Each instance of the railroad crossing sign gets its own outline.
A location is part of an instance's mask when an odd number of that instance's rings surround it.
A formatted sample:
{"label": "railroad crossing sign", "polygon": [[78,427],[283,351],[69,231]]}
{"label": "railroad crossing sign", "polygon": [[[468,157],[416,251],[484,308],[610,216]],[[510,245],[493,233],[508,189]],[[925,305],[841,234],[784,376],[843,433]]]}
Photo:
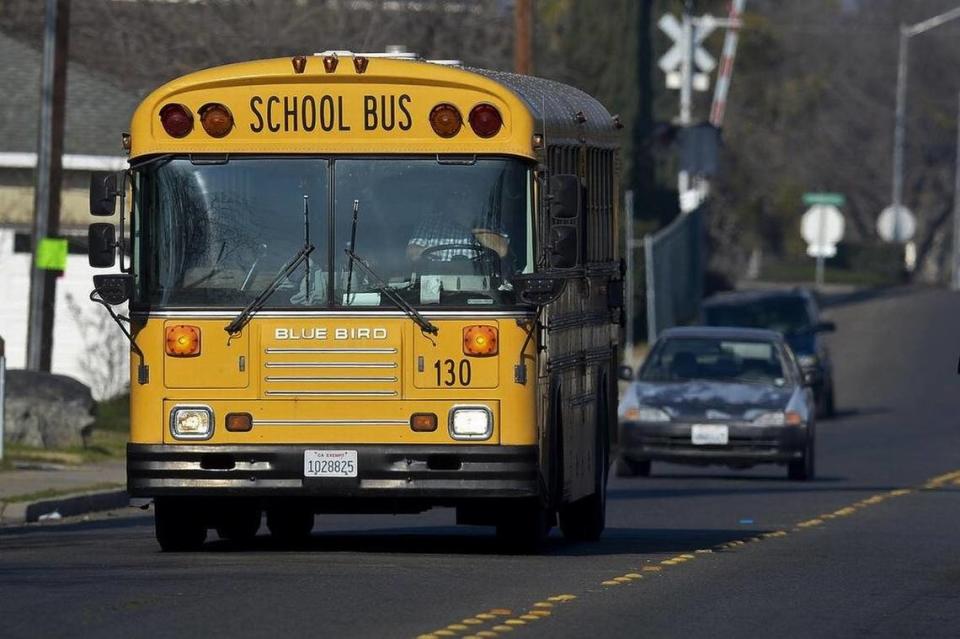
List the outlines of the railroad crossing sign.
{"label": "railroad crossing sign", "polygon": [[[673,45],[658,61],[658,65],[667,76],[667,88],[680,89],[681,80],[679,71],[683,61],[685,51],[688,47],[684,26],[671,14],[664,14],[658,22],[658,27],[673,41]],[[691,28],[693,40],[693,64],[701,72],[694,74],[692,84],[694,89],[704,91],[709,88],[709,74],[716,66],[716,59],[700,45],[716,28],[718,21],[709,14],[692,20]]]}
{"label": "railroad crossing sign", "polygon": [[823,258],[829,258],[836,256],[836,245],[844,236],[844,218],[837,207],[832,204],[813,204],[804,214],[801,221],[801,235],[808,245],[807,254],[812,257]]}
{"label": "railroad crossing sign", "polygon": [[877,233],[884,241],[894,243],[905,243],[912,239],[916,230],[916,218],[909,209],[902,205],[891,205],[883,210],[877,220]]}

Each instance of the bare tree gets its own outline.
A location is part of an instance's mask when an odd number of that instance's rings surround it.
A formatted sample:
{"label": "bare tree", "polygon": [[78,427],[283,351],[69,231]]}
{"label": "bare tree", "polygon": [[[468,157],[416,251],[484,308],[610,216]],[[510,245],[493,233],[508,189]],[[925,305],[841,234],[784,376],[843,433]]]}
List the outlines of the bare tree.
{"label": "bare tree", "polygon": [[66,294],[66,303],[77,328],[83,349],[78,361],[86,373],[94,398],[100,401],[115,397],[127,391],[129,383],[128,363],[129,359],[129,347],[125,336],[118,330],[110,316],[99,306],[92,307],[87,302],[82,305],[71,295]]}

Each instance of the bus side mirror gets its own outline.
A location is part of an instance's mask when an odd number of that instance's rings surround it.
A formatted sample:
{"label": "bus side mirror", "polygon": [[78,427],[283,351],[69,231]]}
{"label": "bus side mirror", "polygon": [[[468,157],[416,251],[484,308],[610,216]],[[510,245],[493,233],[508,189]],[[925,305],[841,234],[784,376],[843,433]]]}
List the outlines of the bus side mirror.
{"label": "bus side mirror", "polygon": [[89,226],[88,235],[88,248],[89,266],[97,268],[105,268],[114,267],[116,260],[116,249],[117,245],[114,225],[109,223],[94,223]]}
{"label": "bus side mirror", "polygon": [[111,305],[119,305],[131,299],[133,290],[133,276],[128,274],[105,274],[103,275],[94,275],[93,278],[95,291],[104,302]]}
{"label": "bus side mirror", "polygon": [[619,380],[626,381],[632,381],[634,377],[634,372],[631,366],[624,365],[620,365],[618,369],[618,376]]}
{"label": "bus side mirror", "polygon": [[554,224],[550,230],[550,266],[557,269],[570,269],[576,267],[579,262],[579,234],[576,226]]}
{"label": "bus side mirror", "polygon": [[117,186],[117,177],[116,173],[110,172],[92,172],[91,177],[89,201],[90,199],[90,213],[94,216],[110,216],[114,215],[116,206],[116,199],[119,192]]}
{"label": "bus side mirror", "polygon": [[549,212],[551,222],[549,236],[549,259],[551,267],[557,269],[570,269],[578,266],[580,259],[580,240],[579,233],[583,191],[580,178],[570,173],[551,176],[549,184]]}
{"label": "bus side mirror", "polygon": [[552,218],[563,220],[569,223],[575,223],[576,219],[580,217],[582,204],[581,202],[582,192],[581,182],[578,176],[570,174],[561,174],[550,177],[549,194],[550,200],[549,211]]}

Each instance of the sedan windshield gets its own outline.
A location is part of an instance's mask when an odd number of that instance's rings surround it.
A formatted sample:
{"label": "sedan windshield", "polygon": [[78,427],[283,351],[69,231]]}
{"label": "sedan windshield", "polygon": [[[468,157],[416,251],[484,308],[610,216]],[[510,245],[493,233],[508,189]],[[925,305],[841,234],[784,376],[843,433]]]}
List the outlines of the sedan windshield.
{"label": "sedan windshield", "polygon": [[779,352],[774,343],[764,341],[699,338],[668,338],[659,342],[644,364],[637,379],[648,382],[682,382],[692,380],[706,380],[723,382],[773,384],[782,387],[786,382],[783,363]]}
{"label": "sedan windshield", "polygon": [[[495,158],[446,160],[435,156],[428,158],[173,158],[150,163],[138,170],[135,218],[135,255],[138,301],[156,306],[244,307],[274,283],[283,267],[306,246],[314,246],[309,258],[280,280],[264,302],[263,308],[351,306],[397,307],[397,299],[414,306],[459,306],[515,304],[511,276],[533,269],[531,168],[520,160]],[[355,257],[362,258],[369,269],[359,268]]]}

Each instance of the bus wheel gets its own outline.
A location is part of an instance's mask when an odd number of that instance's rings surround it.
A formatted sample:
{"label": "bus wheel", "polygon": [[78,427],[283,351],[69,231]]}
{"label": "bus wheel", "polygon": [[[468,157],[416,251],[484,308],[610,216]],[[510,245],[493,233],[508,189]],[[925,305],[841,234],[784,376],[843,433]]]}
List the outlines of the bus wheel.
{"label": "bus wheel", "polygon": [[496,526],[497,539],[507,552],[531,553],[537,552],[541,547],[554,523],[554,512],[545,507],[538,499],[524,502],[521,506],[507,509],[502,515]]}
{"label": "bus wheel", "polygon": [[605,527],[606,497],[606,487],[608,475],[609,441],[607,430],[605,393],[600,402],[597,423],[597,435],[595,464],[594,493],[562,507],[559,513],[560,527],[566,539],[574,541],[594,541],[600,538]]}
{"label": "bus wheel", "polygon": [[306,540],[312,532],[314,521],[314,515],[312,511],[301,508],[275,508],[267,510],[267,526],[273,538],[283,542],[298,542]]}
{"label": "bus wheel", "polygon": [[220,515],[216,529],[219,537],[222,539],[237,542],[248,542],[254,539],[260,527],[262,514],[259,508],[248,506],[234,506]]}
{"label": "bus wheel", "polygon": [[154,505],[155,511],[155,534],[162,551],[167,552],[189,552],[199,550],[205,542],[207,534],[207,528],[199,510],[187,503],[174,500],[156,500]]}

